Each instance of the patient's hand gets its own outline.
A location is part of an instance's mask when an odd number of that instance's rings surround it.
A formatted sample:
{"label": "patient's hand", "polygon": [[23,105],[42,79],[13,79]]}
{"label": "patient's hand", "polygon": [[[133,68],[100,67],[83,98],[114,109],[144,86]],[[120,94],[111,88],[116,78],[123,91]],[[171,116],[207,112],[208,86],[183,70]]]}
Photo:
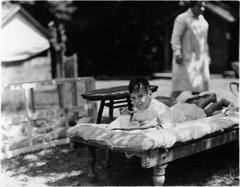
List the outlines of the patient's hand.
{"label": "patient's hand", "polygon": [[158,124],[157,119],[154,119],[150,121],[136,120],[131,121],[131,126],[135,127],[139,127],[144,128],[155,126]]}
{"label": "patient's hand", "polygon": [[138,127],[140,127],[144,125],[145,123],[146,125],[146,122],[141,120],[135,120],[131,121],[131,126]]}
{"label": "patient's hand", "polygon": [[238,116],[239,114],[239,107],[233,107],[229,109],[225,112],[225,115],[229,116],[232,115]]}

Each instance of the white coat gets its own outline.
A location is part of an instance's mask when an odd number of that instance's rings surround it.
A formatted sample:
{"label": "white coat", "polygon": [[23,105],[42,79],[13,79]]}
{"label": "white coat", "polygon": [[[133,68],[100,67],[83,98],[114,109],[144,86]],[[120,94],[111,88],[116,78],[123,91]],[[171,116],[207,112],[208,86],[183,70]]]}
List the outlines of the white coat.
{"label": "white coat", "polygon": [[[202,15],[195,17],[194,16],[191,9],[189,9],[176,17],[175,21],[172,35],[171,39],[171,43],[173,52],[172,71],[172,91],[193,91],[198,92],[207,91],[209,88],[209,81],[210,77],[209,68],[210,60],[207,41],[208,33],[208,23]],[[178,65],[175,61],[175,53],[180,53],[182,57],[183,63]]]}

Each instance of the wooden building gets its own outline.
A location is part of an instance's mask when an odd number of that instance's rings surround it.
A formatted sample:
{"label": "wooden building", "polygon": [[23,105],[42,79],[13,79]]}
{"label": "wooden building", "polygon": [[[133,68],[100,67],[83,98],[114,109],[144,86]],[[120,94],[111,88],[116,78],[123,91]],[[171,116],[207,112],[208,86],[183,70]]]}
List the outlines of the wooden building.
{"label": "wooden building", "polygon": [[30,81],[43,80],[51,78],[51,61],[50,56],[48,53],[50,46],[50,34],[46,28],[45,28],[24,9],[20,5],[16,5],[2,4],[2,13],[1,20],[2,18],[1,39],[1,52],[0,56],[2,68],[2,83],[10,83],[22,81]]}

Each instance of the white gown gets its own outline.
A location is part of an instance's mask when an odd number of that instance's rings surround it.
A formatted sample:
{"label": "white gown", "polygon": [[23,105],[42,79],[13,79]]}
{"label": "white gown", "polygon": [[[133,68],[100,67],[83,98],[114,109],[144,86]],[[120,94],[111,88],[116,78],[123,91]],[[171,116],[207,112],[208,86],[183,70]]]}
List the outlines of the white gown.
{"label": "white gown", "polygon": [[193,17],[192,9],[188,9],[187,11],[179,15],[175,20],[171,41],[173,52],[174,55],[177,52],[181,53],[183,61],[180,65],[175,62],[175,58],[173,54],[172,69],[172,91],[194,91],[199,92],[204,91],[208,91],[209,87],[209,82],[210,76],[209,69],[210,59],[208,53],[207,34],[208,36],[208,23],[201,14],[198,18]]}

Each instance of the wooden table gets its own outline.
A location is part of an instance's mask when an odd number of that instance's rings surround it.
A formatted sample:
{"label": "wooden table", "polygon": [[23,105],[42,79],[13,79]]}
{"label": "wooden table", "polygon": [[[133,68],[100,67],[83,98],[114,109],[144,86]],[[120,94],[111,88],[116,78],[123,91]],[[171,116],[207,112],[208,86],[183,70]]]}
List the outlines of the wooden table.
{"label": "wooden table", "polygon": [[[132,108],[132,106],[128,90],[128,86],[118,86],[116,87],[112,87],[104,89],[97,89],[85,92],[82,96],[85,99],[89,101],[101,101],[100,107],[98,113],[97,119],[97,123],[100,124],[101,123],[103,110],[105,106],[109,108],[109,115],[110,121],[113,121],[113,108],[128,107],[130,111]],[[155,85],[151,85],[150,88],[152,92],[156,92],[158,88],[159,87]]]}

